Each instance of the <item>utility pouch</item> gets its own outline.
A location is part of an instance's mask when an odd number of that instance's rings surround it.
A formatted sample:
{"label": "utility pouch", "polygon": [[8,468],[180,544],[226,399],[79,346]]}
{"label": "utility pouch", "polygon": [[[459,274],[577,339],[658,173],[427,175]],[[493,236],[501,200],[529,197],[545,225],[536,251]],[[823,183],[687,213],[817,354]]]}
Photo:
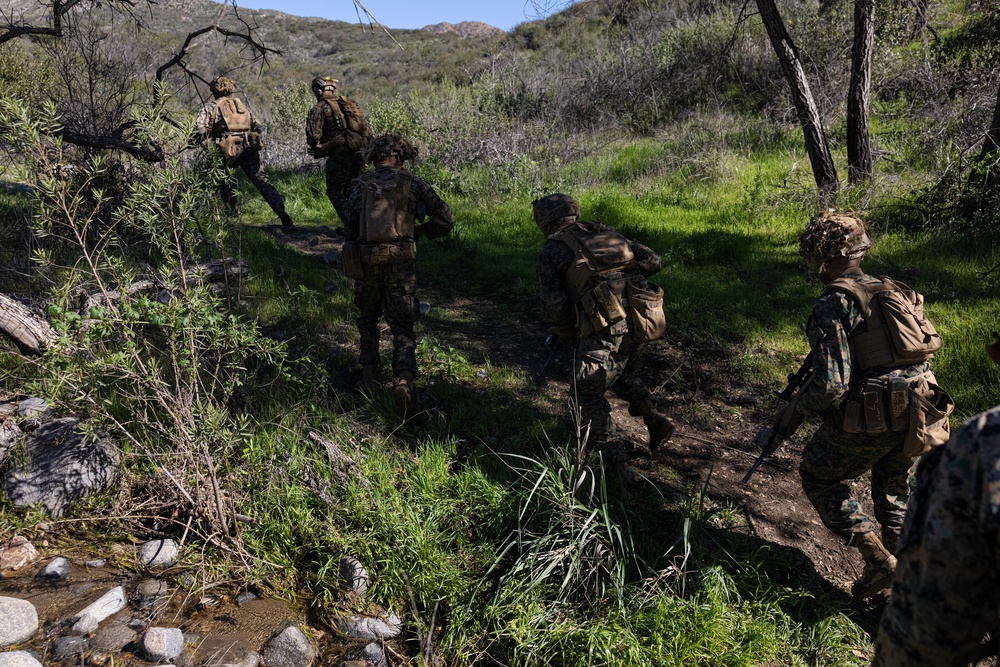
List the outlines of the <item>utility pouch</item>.
{"label": "utility pouch", "polygon": [[644,280],[633,279],[628,281],[625,292],[630,318],[630,331],[633,341],[637,344],[647,343],[660,338],[666,330],[666,321],[663,309],[663,290],[657,285]]}
{"label": "utility pouch", "polygon": [[888,402],[889,426],[892,431],[899,432],[908,430],[910,424],[909,401],[909,386],[904,378],[894,377],[888,379]]}
{"label": "utility pouch", "polygon": [[393,263],[393,246],[388,244],[373,244],[367,246],[366,263],[372,266],[379,266]]}
{"label": "utility pouch", "polygon": [[227,159],[234,159],[239,157],[243,154],[245,147],[244,136],[237,134],[228,134],[214,141],[223,157]]}
{"label": "utility pouch", "polygon": [[924,454],[934,447],[944,444],[950,436],[949,417],[955,406],[954,402],[950,395],[937,384],[933,372],[928,372],[909,379],[910,399],[910,422],[903,449],[905,456],[916,457]]}
{"label": "utility pouch", "polygon": [[849,397],[844,404],[844,412],[842,428],[846,433],[863,433],[865,430],[863,420],[863,406],[861,401]]}
{"label": "utility pouch", "polygon": [[345,242],[342,247],[341,251],[345,276],[352,279],[359,279],[364,276],[360,245],[354,242]]}
{"label": "utility pouch", "polygon": [[258,150],[262,150],[263,146],[263,141],[262,137],[260,133],[251,131],[247,136],[249,145],[251,149]]}
{"label": "utility pouch", "polygon": [[626,315],[618,296],[612,288],[608,281],[601,281],[594,288],[582,296],[580,300],[580,306],[585,314],[589,317],[591,325],[595,331],[600,331],[625,319]]}
{"label": "utility pouch", "polygon": [[888,431],[884,410],[884,386],[882,381],[874,378],[868,380],[862,390],[862,398],[864,407],[865,427],[865,432],[874,434]]}

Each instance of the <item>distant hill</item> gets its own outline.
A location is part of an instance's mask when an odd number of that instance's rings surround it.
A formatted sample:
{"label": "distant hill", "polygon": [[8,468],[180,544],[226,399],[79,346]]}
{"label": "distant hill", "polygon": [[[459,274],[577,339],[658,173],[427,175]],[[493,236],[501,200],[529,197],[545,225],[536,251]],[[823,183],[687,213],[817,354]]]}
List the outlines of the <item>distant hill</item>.
{"label": "distant hill", "polygon": [[488,36],[502,34],[506,31],[489,25],[485,23],[472,21],[466,21],[455,24],[444,22],[426,26],[421,30],[437,34],[454,33],[463,38]]}

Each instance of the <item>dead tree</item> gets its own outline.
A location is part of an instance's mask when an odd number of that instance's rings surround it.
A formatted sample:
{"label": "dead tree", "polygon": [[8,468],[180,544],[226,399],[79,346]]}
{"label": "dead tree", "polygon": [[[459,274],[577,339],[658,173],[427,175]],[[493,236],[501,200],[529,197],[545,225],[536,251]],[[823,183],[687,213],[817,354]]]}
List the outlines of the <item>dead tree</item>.
{"label": "dead tree", "polygon": [[819,192],[824,200],[832,199],[837,194],[839,187],[837,175],[819,113],[816,105],[797,50],[778,11],[774,0],[755,0],[767,33],[789,85],[796,112],[803,131],[806,148]]}

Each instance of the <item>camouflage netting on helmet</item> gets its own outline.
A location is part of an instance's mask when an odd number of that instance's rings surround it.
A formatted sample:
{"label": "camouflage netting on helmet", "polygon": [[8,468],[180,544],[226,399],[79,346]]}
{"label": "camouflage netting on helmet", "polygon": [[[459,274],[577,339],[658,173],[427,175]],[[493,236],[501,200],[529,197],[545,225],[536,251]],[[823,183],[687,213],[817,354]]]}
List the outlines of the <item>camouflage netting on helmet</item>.
{"label": "camouflage netting on helmet", "polygon": [[215,97],[230,95],[233,93],[235,86],[233,80],[225,76],[220,76],[212,80],[209,84],[210,90]]}
{"label": "camouflage netting on helmet", "polygon": [[365,149],[364,156],[365,161],[370,164],[375,164],[380,160],[394,155],[399,157],[401,162],[415,158],[418,153],[417,148],[413,146],[411,142],[398,133],[388,133],[379,136],[372,140]]}
{"label": "camouflage netting on helmet", "polygon": [[312,80],[311,87],[312,91],[317,98],[327,89],[336,90],[337,86],[338,80],[331,77],[323,76],[316,77]]}
{"label": "camouflage netting on helmet", "polygon": [[860,259],[871,246],[871,242],[865,223],[851,213],[839,213],[832,209],[823,212],[813,220],[799,238],[800,246],[799,253],[805,260],[821,265],[838,258]]}
{"label": "camouflage netting on helmet", "polygon": [[560,193],[555,193],[536,200],[533,204],[533,214],[536,225],[548,236],[555,227],[559,227],[559,223],[567,219],[571,221],[579,218],[580,210],[578,202],[570,196]]}

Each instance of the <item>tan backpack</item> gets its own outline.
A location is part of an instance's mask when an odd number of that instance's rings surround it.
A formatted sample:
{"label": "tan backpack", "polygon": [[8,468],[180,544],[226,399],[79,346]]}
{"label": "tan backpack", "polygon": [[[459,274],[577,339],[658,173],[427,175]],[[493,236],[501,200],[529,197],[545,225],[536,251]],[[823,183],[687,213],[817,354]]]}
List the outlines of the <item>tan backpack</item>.
{"label": "tan backpack", "polygon": [[405,170],[396,170],[391,180],[376,178],[374,173],[365,174],[359,180],[363,198],[359,240],[366,243],[388,243],[405,238],[414,239],[415,220],[409,209],[410,192],[413,176]]}

